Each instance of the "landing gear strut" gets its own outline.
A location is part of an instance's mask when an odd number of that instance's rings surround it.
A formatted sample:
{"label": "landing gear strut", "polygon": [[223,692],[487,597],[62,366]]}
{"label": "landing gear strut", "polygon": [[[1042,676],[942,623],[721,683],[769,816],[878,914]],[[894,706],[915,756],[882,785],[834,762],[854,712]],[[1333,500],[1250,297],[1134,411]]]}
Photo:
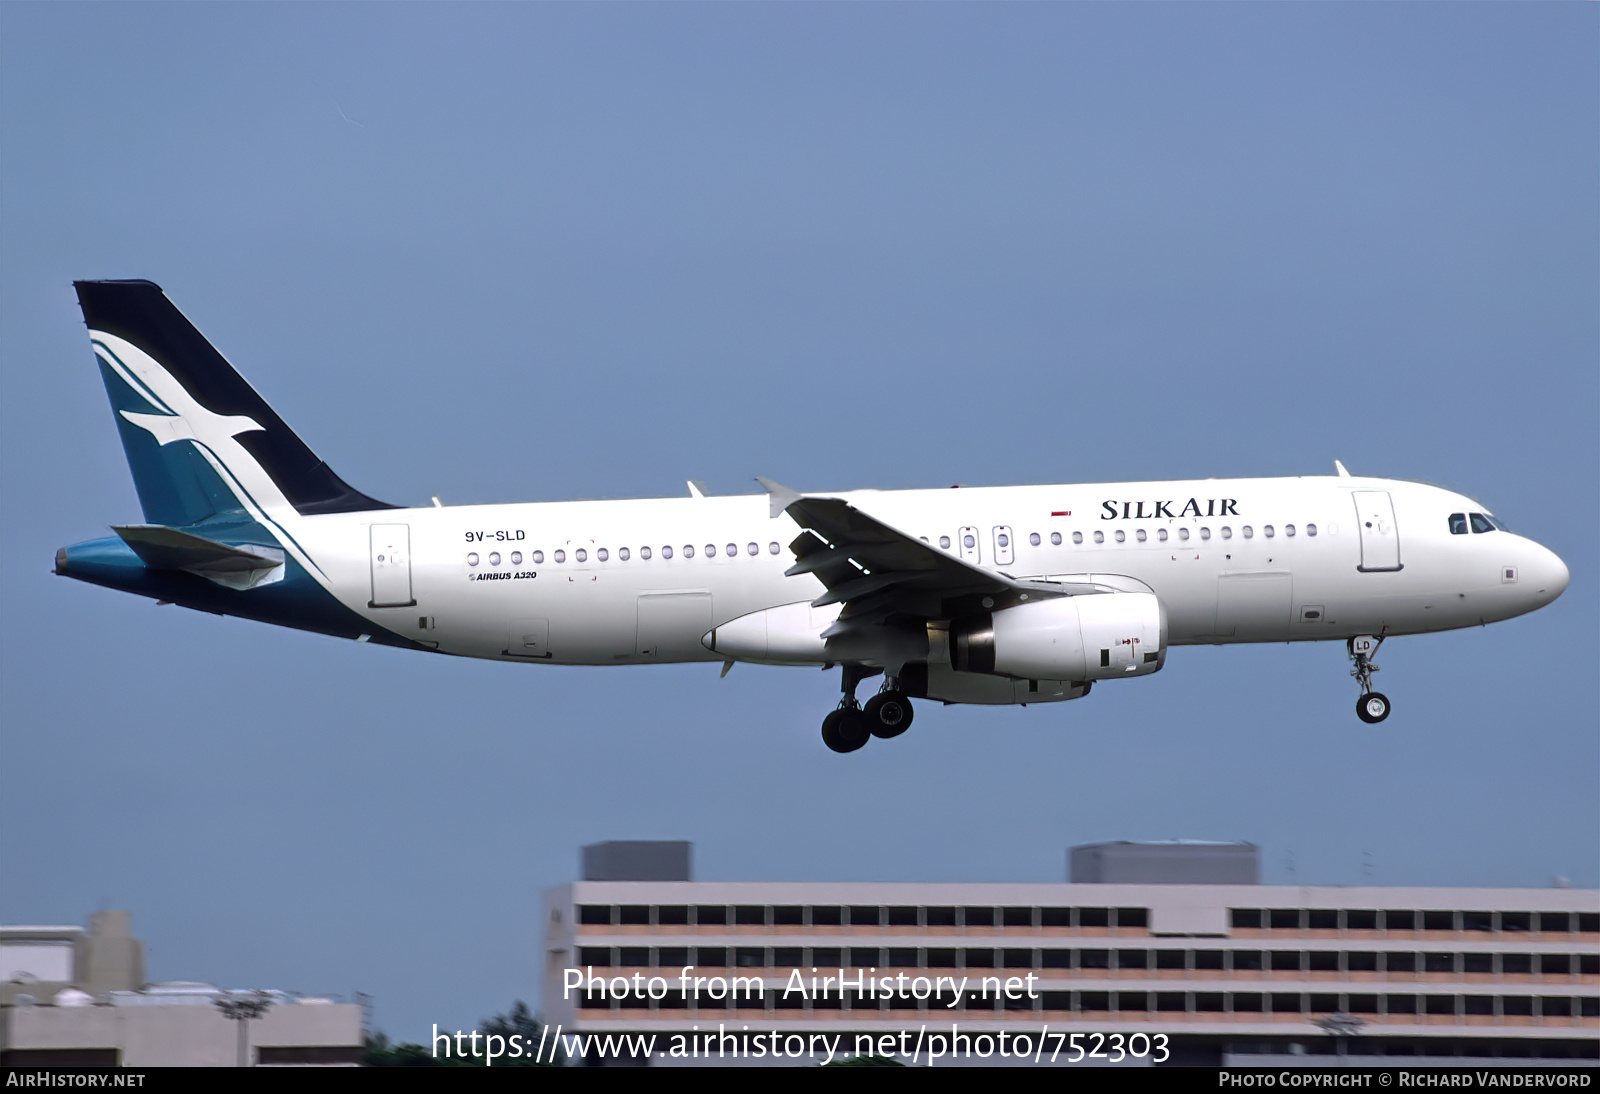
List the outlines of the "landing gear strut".
{"label": "landing gear strut", "polygon": [[1374,725],[1388,718],[1391,708],[1390,703],[1386,696],[1372,689],[1371,676],[1380,668],[1372,659],[1384,640],[1383,636],[1362,635],[1351,638],[1346,645],[1355,667],[1351,671],[1351,675],[1357,679],[1362,689],[1362,694],[1356,705],[1357,716],[1364,722]]}
{"label": "landing gear strut", "polygon": [[824,719],[821,730],[824,743],[835,752],[852,752],[862,747],[873,736],[891,738],[904,732],[911,724],[914,714],[910,699],[898,686],[898,679],[886,678],[883,688],[863,708],[855,698],[856,687],[863,680],[882,670],[846,663],[842,668],[842,697],[838,707]]}

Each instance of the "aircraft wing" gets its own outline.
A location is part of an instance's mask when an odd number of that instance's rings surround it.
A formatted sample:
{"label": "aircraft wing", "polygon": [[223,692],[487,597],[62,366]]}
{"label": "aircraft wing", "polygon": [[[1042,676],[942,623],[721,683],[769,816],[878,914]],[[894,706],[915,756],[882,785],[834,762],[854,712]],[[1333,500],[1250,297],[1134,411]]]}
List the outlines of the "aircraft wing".
{"label": "aircraft wing", "polygon": [[802,495],[764,479],[758,479],[770,492],[773,516],[785,511],[804,531],[789,546],[797,560],[785,575],[813,574],[827,589],[812,605],[844,604],[839,619],[822,634],[827,639],[860,626],[884,622],[894,615],[919,619],[949,618],[999,609],[1032,600],[1101,591],[1092,586],[1021,580],[965,562],[889,525],[843,499]]}

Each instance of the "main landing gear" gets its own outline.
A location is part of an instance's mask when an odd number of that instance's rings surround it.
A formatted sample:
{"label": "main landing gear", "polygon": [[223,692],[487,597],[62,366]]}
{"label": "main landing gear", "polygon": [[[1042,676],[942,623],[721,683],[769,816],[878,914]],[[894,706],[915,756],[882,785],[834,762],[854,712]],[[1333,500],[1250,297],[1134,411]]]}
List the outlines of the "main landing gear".
{"label": "main landing gear", "polygon": [[1372,689],[1371,677],[1380,667],[1371,660],[1385,639],[1381,636],[1362,635],[1351,638],[1347,645],[1354,667],[1350,674],[1357,679],[1362,689],[1362,694],[1356,705],[1357,716],[1365,723],[1374,724],[1384,721],[1390,715],[1391,705],[1386,696]]}
{"label": "main landing gear", "polygon": [[909,697],[897,688],[897,680],[887,677],[881,690],[862,707],[855,698],[855,691],[861,680],[876,674],[879,670],[848,664],[842,667],[842,698],[838,707],[823,720],[821,731],[824,742],[833,751],[843,753],[852,752],[864,746],[871,737],[890,738],[900,735],[913,723],[914,711]]}

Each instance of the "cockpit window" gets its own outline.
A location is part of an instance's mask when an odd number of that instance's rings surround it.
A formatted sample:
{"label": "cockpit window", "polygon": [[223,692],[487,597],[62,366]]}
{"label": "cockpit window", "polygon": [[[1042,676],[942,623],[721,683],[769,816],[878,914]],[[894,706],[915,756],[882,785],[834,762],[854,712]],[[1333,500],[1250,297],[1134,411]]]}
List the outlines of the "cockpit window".
{"label": "cockpit window", "polygon": [[1453,513],[1448,517],[1450,534],[1459,535],[1467,534],[1468,530],[1467,519],[1465,513]]}
{"label": "cockpit window", "polygon": [[1472,513],[1470,516],[1471,525],[1473,533],[1483,533],[1495,530],[1495,524],[1485,514],[1479,513]]}

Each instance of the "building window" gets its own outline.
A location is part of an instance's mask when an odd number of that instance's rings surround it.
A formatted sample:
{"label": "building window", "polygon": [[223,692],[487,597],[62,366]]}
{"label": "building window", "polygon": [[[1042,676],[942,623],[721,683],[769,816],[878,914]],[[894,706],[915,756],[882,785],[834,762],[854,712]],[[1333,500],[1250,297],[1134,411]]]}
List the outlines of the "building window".
{"label": "building window", "polygon": [[865,926],[876,927],[881,925],[881,908],[874,906],[852,906],[849,911],[851,926]]}

